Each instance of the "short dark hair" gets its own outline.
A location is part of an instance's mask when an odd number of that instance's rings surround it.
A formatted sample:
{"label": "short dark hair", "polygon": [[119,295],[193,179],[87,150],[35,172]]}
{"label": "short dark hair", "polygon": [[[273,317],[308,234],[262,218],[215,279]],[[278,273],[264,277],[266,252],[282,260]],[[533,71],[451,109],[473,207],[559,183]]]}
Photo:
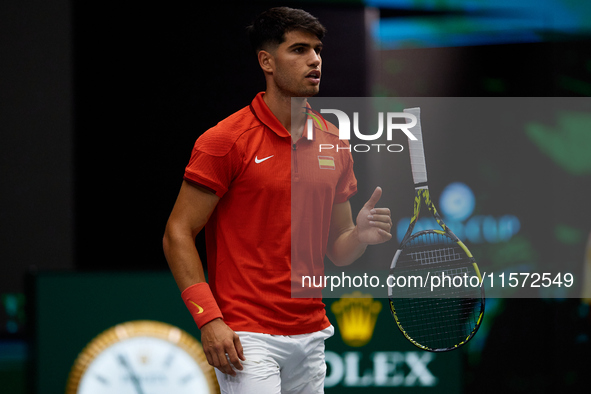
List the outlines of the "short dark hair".
{"label": "short dark hair", "polygon": [[301,30],[309,32],[313,34],[321,40],[324,36],[326,32],[325,27],[313,16],[304,10],[285,7],[274,7],[260,14],[247,29],[253,49],[257,52],[271,45],[279,45],[285,41],[285,34],[295,30]]}

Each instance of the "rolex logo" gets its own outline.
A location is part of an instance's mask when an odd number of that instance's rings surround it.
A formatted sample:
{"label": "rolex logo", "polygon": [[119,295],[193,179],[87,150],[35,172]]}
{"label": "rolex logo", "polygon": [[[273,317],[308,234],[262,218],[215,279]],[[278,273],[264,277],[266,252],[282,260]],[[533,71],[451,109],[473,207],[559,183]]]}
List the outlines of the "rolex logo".
{"label": "rolex logo", "polygon": [[382,308],[382,303],[373,299],[371,295],[367,294],[363,294],[359,291],[355,291],[351,294],[344,294],[339,301],[334,302],[331,307],[332,312],[335,314],[342,339],[348,345],[354,347],[361,347],[368,343],[372,337],[378,315]]}

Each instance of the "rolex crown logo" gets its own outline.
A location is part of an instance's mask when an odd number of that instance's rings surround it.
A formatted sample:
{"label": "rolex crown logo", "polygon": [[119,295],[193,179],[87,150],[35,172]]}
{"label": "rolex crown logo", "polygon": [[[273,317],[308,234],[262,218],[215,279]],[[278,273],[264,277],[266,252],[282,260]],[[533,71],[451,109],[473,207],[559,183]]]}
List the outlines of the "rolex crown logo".
{"label": "rolex crown logo", "polygon": [[363,294],[359,291],[355,291],[350,294],[344,294],[339,301],[334,302],[331,307],[332,312],[335,314],[342,339],[348,345],[354,347],[360,347],[365,345],[371,340],[374,330],[378,315],[382,308],[382,302],[374,300],[372,296],[368,294]]}

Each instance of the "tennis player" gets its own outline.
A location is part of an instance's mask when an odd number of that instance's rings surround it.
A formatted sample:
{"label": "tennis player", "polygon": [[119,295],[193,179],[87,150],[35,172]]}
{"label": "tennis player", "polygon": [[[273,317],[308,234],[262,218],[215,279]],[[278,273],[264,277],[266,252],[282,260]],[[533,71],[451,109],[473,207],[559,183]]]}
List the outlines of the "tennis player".
{"label": "tennis player", "polygon": [[[281,7],[271,9],[258,16],[248,30],[266,81],[266,90],[256,95],[251,104],[223,120],[197,139],[175,204],[166,227],[163,243],[166,258],[186,304],[201,332],[201,341],[209,363],[214,365],[222,393],[322,393],[326,371],[323,341],[334,334],[334,329],[327,318],[321,298],[296,298],[291,296],[291,268],[293,259],[321,267],[325,254],[337,265],[348,265],[362,255],[368,245],[390,241],[392,223],[389,209],[375,207],[382,193],[378,186],[359,213],[354,225],[349,198],[358,191],[350,151],[345,149],[318,158],[318,144],[327,143],[346,149],[348,141],[338,141],[338,129],[331,125],[325,130],[314,128],[312,140],[302,136],[306,120],[306,98],[318,94],[322,70],[321,50],[325,29],[315,17],[302,10]],[[195,243],[195,236],[205,227],[209,284],[205,280],[204,271]],[[301,114],[292,122],[292,97],[300,98],[295,106]],[[299,226],[306,228],[295,229],[292,224],[292,210]],[[292,257],[292,234],[296,243]]]}

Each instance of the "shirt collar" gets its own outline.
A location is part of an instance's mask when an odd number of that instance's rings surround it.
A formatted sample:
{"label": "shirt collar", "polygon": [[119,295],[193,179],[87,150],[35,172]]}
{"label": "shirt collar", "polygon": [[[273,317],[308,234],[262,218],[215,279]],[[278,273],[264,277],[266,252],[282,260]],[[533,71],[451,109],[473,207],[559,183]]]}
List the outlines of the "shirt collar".
{"label": "shirt collar", "polygon": [[290,134],[267,106],[263,99],[265,92],[261,92],[256,95],[251,104],[251,109],[257,118],[264,124],[273,131],[280,137],[290,137]]}
{"label": "shirt collar", "polygon": [[[280,137],[291,137],[291,135],[285,128],[268,107],[263,98],[265,92],[259,92],[253,100],[250,106],[252,111],[259,120],[273,131]],[[316,140],[316,136],[318,128],[316,122],[312,122],[313,126],[312,140]],[[307,129],[305,129],[302,138],[307,139]],[[311,107],[309,103],[306,103],[306,107],[310,109]],[[308,119],[311,119],[309,114],[306,120],[306,128]]]}

